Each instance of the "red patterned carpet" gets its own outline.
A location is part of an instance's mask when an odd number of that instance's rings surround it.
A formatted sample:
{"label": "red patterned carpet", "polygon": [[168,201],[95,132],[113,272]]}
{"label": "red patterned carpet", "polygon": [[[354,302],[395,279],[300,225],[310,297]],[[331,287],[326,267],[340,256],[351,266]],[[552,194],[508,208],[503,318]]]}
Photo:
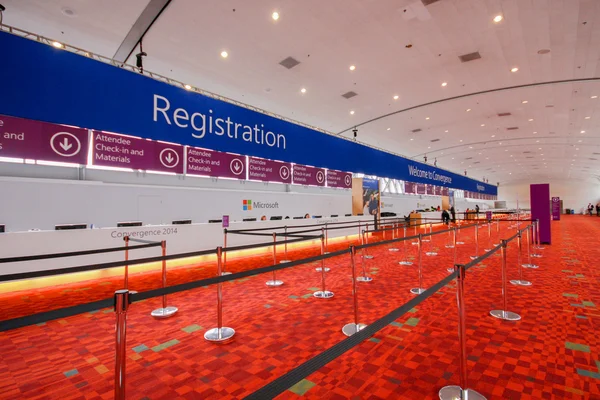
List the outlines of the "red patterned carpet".
{"label": "red patterned carpet", "polygon": [[[168,320],[153,320],[148,313],[160,305],[160,298],[132,304],[128,317],[127,358],[127,399],[240,399],[346,337],[341,334],[341,326],[353,320],[349,255],[328,259],[327,288],[336,294],[332,299],[316,299],[311,294],[320,287],[320,275],[313,264],[284,270],[277,276],[286,283],[275,289],[263,284],[269,277],[261,275],[224,284],[224,324],[237,330],[233,342],[218,346],[203,340],[203,333],[216,324],[216,287],[206,287],[169,296],[169,303],[180,308],[179,314]],[[541,268],[524,271],[524,278],[534,282],[531,287],[508,286],[508,309],[523,316],[520,322],[501,321],[489,316],[489,310],[501,308],[500,263],[496,255],[468,271],[466,285],[469,386],[492,399],[600,399],[600,284],[596,267],[600,254],[600,218],[566,215],[562,221],[553,223],[553,244],[540,251],[544,257],[534,260]],[[454,282],[402,318],[282,394],[279,399],[437,399],[437,391],[446,384],[458,384],[458,357],[456,295]],[[111,310],[102,310],[0,334],[0,399],[111,399],[113,395],[114,348],[114,315]],[[360,321],[369,324],[413,297],[408,290],[418,285],[417,268],[397,265],[403,252],[394,253],[381,246],[372,251],[376,258],[366,261],[366,270],[375,280],[359,284]],[[63,288],[2,296],[3,319],[69,304]],[[452,252],[443,246],[448,238],[438,234],[430,247],[439,251],[438,257],[422,256],[425,288],[443,279],[452,263]],[[107,284],[100,282],[79,283],[65,289],[91,288],[77,293],[79,300],[90,301],[110,296],[120,280]],[[214,275],[214,265],[202,265],[174,270],[169,276],[170,284]],[[235,271],[270,264],[269,255],[228,263],[229,269]],[[460,237],[468,244],[459,247],[458,262],[466,263],[474,251],[472,230]],[[518,278],[515,241],[508,250],[509,279]],[[145,282],[157,282],[156,276],[135,276],[132,289],[147,290]],[[505,222],[501,235],[506,238],[514,233]],[[15,306],[19,310],[7,318],[4,311]],[[293,258],[309,255],[309,250],[295,252]],[[408,245],[409,255],[414,255],[415,247]],[[487,239],[481,239],[482,250]]]}

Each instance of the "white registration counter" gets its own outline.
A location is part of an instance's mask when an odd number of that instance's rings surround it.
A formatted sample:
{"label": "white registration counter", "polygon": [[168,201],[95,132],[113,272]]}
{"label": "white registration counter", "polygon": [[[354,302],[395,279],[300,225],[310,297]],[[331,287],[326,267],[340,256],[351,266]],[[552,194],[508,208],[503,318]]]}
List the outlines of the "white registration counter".
{"label": "white registration counter", "polygon": [[[154,241],[167,241],[167,254],[177,254],[212,249],[223,245],[223,228],[220,223],[200,223],[185,225],[154,225],[126,228],[106,228],[77,230],[16,232],[0,234],[0,258],[80,251],[124,246],[123,237],[128,235],[132,238]],[[115,252],[73,257],[0,264],[0,275],[64,268],[124,260],[124,252]],[[373,223],[373,218],[366,216],[332,218],[243,222],[231,222],[228,230],[266,228],[288,226],[290,233],[307,225],[342,222],[352,222]],[[227,247],[272,242],[272,237],[266,236],[244,235],[229,233]],[[160,247],[130,251],[129,260],[162,255]],[[346,237],[358,234],[358,227],[330,230],[328,234],[329,239]],[[273,230],[266,230],[262,232],[269,234]],[[320,231],[308,234],[319,235]],[[130,247],[137,245],[132,241]],[[284,240],[279,236],[278,241]]]}

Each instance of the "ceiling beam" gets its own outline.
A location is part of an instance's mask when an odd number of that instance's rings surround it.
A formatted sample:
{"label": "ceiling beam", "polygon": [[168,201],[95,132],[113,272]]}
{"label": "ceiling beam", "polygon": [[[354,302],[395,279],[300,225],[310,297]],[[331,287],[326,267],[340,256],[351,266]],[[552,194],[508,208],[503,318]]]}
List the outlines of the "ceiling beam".
{"label": "ceiling beam", "polygon": [[120,62],[126,63],[138,44],[154,23],[171,2],[171,0],[150,0],[148,4],[141,13],[112,58]]}

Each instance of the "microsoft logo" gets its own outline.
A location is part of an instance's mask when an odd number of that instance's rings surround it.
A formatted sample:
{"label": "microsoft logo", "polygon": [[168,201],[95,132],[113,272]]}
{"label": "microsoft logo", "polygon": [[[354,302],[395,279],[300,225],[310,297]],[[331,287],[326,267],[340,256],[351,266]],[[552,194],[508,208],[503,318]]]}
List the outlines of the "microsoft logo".
{"label": "microsoft logo", "polygon": [[243,210],[245,211],[252,210],[252,200],[243,200]]}

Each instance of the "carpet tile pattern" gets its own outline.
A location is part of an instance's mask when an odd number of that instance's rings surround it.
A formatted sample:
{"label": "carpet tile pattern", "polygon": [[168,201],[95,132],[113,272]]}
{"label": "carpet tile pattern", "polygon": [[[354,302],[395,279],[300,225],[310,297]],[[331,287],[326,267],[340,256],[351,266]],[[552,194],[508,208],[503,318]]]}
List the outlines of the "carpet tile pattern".
{"label": "carpet tile pattern", "polygon": [[[127,399],[240,399],[344,339],[340,328],[353,320],[350,260],[348,254],[327,260],[326,288],[336,293],[332,299],[315,299],[311,293],[321,289],[321,274],[314,270],[316,264],[295,267],[277,273],[284,285],[273,289],[264,284],[271,276],[260,275],[223,284],[224,324],[237,330],[233,342],[219,346],[203,340],[204,331],[216,326],[216,287],[206,287],[170,295],[167,301],[181,310],[171,319],[154,320],[149,313],[161,304],[159,297],[132,304],[128,314],[127,359]],[[581,216],[567,216],[561,221],[553,222],[553,245],[537,251],[544,257],[535,259],[540,269],[523,269],[523,278],[532,281],[532,287],[508,286],[508,309],[523,316],[519,322],[502,321],[489,316],[489,310],[502,308],[500,257],[492,256],[466,274],[468,385],[491,399],[600,399],[600,305],[600,283],[596,267],[600,259],[600,219]],[[280,395],[278,399],[436,399],[441,386],[458,384],[458,359],[456,285],[454,281],[407,314]],[[111,310],[102,310],[0,333],[0,399],[112,399],[114,366],[114,315]],[[359,321],[369,324],[412,298],[409,289],[418,285],[417,266],[400,266],[404,251],[390,253],[385,245],[369,249],[374,258],[364,260],[364,272],[375,279],[358,283]],[[68,301],[92,301],[110,296],[120,282],[107,280],[3,295],[3,308],[16,307],[12,316],[69,305]],[[453,265],[453,251],[444,247],[450,238],[437,234],[428,245],[440,254],[434,257],[423,256],[423,287],[431,286],[447,275],[446,269]],[[169,282],[178,283],[213,275],[216,267],[208,263],[170,271]],[[228,261],[228,270],[237,271],[267,265],[273,260],[267,254]],[[466,263],[475,250],[472,230],[465,230],[459,237],[465,244],[457,247],[457,262]],[[156,274],[150,273],[132,277],[132,288],[141,291],[155,287]],[[519,279],[516,241],[508,247],[508,279]],[[515,233],[505,222],[498,235],[494,230],[490,242]],[[292,260],[317,253],[317,248],[290,251]],[[415,260],[416,247],[408,245],[406,257]],[[487,242],[487,230],[480,230],[480,246]],[[356,266],[362,275],[363,261],[357,255]],[[521,262],[528,262],[524,251]]]}

